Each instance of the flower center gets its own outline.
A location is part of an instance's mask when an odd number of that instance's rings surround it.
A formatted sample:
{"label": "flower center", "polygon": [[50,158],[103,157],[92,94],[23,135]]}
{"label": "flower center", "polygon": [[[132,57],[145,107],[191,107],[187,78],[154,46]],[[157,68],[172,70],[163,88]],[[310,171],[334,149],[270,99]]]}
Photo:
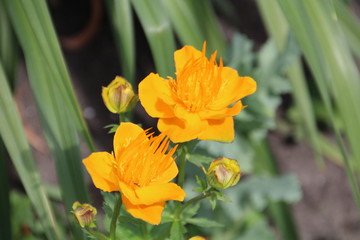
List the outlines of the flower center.
{"label": "flower center", "polygon": [[117,170],[117,175],[121,181],[134,188],[145,186],[152,182],[156,181],[163,171],[169,167],[173,160],[172,160],[171,156],[174,152],[176,148],[174,148],[167,153],[166,154],[169,144],[169,139],[164,135],[160,135],[153,138],[152,133],[143,133],[133,140],[131,142],[128,146],[122,146],[125,147],[116,153],[116,166],[114,166]]}
{"label": "flower center", "polygon": [[223,64],[221,59],[220,62],[220,66],[217,66],[216,61],[216,51],[211,57],[209,61],[205,56],[205,52],[203,49],[203,55],[199,58],[195,59],[191,59],[185,64],[183,68],[177,75],[177,79],[175,80],[171,79],[172,90],[178,98],[184,105],[189,112],[198,112],[203,109],[209,104],[214,101],[220,89],[222,82],[221,75]]}

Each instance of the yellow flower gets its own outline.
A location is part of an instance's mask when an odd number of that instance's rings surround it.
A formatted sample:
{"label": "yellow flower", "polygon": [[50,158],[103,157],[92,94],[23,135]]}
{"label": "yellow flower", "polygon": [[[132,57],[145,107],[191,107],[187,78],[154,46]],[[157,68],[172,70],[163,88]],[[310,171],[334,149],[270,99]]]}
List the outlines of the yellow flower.
{"label": "yellow flower", "polygon": [[206,45],[204,42],[202,53],[191,46],[186,46],[179,50],[175,51],[174,56],[176,68],[176,80],[171,77],[167,80],[154,73],[149,74],[139,85],[139,96],[141,103],[149,115],[155,118],[159,118],[158,124],[158,128],[161,132],[165,132],[173,142],[184,142],[198,138],[204,140],[216,140],[226,142],[231,142],[234,138],[234,124],[232,116],[237,115],[244,107],[240,100],[256,91],[256,83],[251,77],[240,77],[235,69],[224,67],[221,58],[218,66],[216,62],[216,52],[212,54],[210,60],[205,57]]}
{"label": "yellow flower", "polygon": [[134,92],[132,87],[130,83],[120,76],[116,76],[116,78],[106,87],[102,87],[102,97],[105,104],[109,111],[113,113],[120,113],[128,111],[133,107],[138,99]]}
{"label": "yellow flower", "polygon": [[220,189],[224,189],[233,186],[237,184],[241,176],[241,170],[236,160],[230,159],[223,157],[221,158],[215,159],[210,165],[208,171],[205,171],[207,179],[209,184],[214,187]]}
{"label": "yellow flower", "polygon": [[87,227],[93,228],[96,227],[95,223],[97,211],[96,208],[95,208],[89,204],[85,203],[81,204],[81,203],[77,201],[73,203],[72,207],[73,211],[71,211],[82,228]]}
{"label": "yellow flower", "polygon": [[192,237],[189,239],[187,240],[205,240],[207,239],[201,236],[195,236],[193,237]]}
{"label": "yellow flower", "polygon": [[169,145],[169,139],[164,134],[154,137],[153,133],[149,133],[133,123],[121,123],[114,136],[114,151],[112,154],[105,152],[99,152],[93,153],[83,161],[96,187],[106,192],[116,191],[120,191],[123,203],[127,211],[133,216],[141,219],[152,224],[159,224],[161,220],[161,215],[166,201],[171,200],[184,201],[185,193],[179,186],[174,183],[169,183],[178,173],[178,169],[172,157],[177,147],[173,148],[166,153]]}

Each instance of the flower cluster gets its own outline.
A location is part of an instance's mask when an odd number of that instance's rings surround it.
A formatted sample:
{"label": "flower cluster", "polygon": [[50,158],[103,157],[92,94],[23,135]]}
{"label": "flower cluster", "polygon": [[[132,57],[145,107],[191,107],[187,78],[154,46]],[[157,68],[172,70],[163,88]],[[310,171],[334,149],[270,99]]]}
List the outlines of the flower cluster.
{"label": "flower cluster", "polygon": [[[234,125],[233,116],[238,114],[244,107],[240,99],[256,92],[256,82],[250,77],[240,77],[235,69],[223,66],[222,58],[217,65],[216,52],[211,55],[210,60],[206,56],[206,43],[201,52],[190,46],[186,46],[175,52],[176,78],[165,79],[154,73],[149,74],[139,85],[139,99],[148,114],[155,118],[159,118],[157,126],[161,134],[156,136],[151,132],[132,123],[126,122],[121,123],[115,132],[112,153],[102,152],[95,152],[83,160],[85,166],[97,188],[108,192],[119,191],[126,210],[133,216],[152,224],[160,224],[161,216],[166,201],[171,200],[184,201],[185,193],[181,187],[170,181],[176,177],[179,171],[173,157],[177,146],[169,150],[170,139],[173,143],[186,142],[194,139],[211,140],[230,142],[234,139]],[[134,93],[131,84],[121,77],[117,77],[107,87],[103,87],[102,96],[106,107],[113,113],[128,112],[138,99]],[[235,185],[239,181],[241,173],[236,160],[221,158],[213,161],[206,173],[207,181],[212,187],[222,189]],[[94,213],[77,204],[74,212],[83,226],[89,223],[88,218],[82,219],[83,212]],[[190,239],[205,239],[198,235]]]}

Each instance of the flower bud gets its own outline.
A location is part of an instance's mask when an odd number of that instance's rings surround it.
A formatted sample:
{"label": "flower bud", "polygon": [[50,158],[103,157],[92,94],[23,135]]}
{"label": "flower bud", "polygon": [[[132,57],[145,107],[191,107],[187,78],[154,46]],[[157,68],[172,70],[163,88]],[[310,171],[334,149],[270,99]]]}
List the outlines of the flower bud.
{"label": "flower bud", "polygon": [[188,240],[207,240],[207,239],[201,236],[195,236],[193,237],[192,237]]}
{"label": "flower bud", "polygon": [[97,211],[96,208],[95,208],[89,204],[85,203],[82,204],[77,201],[75,202],[74,202],[72,207],[73,211],[71,211],[77,220],[81,227],[88,227],[92,228],[96,227],[95,223]]}
{"label": "flower bud", "polygon": [[206,173],[207,180],[210,185],[215,188],[220,189],[224,189],[234,185],[239,181],[241,174],[240,166],[238,164],[236,160],[230,159],[223,157],[221,158],[215,159],[210,165],[208,171],[204,173]]}
{"label": "flower bud", "polygon": [[109,111],[113,113],[120,113],[125,112],[131,110],[133,106],[134,106],[138,99],[134,92],[132,87],[130,83],[120,76],[116,76],[116,78],[106,87],[102,87],[102,97],[105,104]]}

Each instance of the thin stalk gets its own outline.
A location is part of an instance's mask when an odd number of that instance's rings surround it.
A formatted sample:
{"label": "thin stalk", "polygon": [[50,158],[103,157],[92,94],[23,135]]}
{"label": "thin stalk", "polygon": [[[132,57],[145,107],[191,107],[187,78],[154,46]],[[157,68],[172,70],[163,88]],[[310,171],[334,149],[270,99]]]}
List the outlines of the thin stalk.
{"label": "thin stalk", "polygon": [[103,234],[99,232],[94,230],[91,228],[86,228],[86,229],[91,235],[100,240],[109,240],[109,238]]}
{"label": "thin stalk", "polygon": [[115,206],[111,221],[110,230],[110,238],[111,240],[115,240],[116,238],[116,232],[117,220],[119,216],[121,207],[122,205],[122,199],[120,195],[116,203],[116,206]]}
{"label": "thin stalk", "polygon": [[180,145],[181,153],[179,157],[180,158],[178,166],[179,168],[179,173],[177,181],[178,185],[182,188],[184,184],[185,179],[185,175],[186,159],[188,151],[187,152],[187,147],[184,145]]}
{"label": "thin stalk", "polygon": [[144,222],[141,223],[141,227],[142,235],[144,240],[148,240],[151,239],[149,235],[148,228],[147,229],[147,224]]}
{"label": "thin stalk", "polygon": [[176,219],[178,219],[183,211],[189,206],[192,204],[196,203],[201,200],[210,196],[214,193],[212,193],[213,188],[210,188],[210,189],[199,195],[193,198],[186,202],[182,205],[176,209],[175,214],[174,214]]}
{"label": "thin stalk", "polygon": [[119,124],[121,124],[123,118],[121,113],[117,114],[119,115]]}

